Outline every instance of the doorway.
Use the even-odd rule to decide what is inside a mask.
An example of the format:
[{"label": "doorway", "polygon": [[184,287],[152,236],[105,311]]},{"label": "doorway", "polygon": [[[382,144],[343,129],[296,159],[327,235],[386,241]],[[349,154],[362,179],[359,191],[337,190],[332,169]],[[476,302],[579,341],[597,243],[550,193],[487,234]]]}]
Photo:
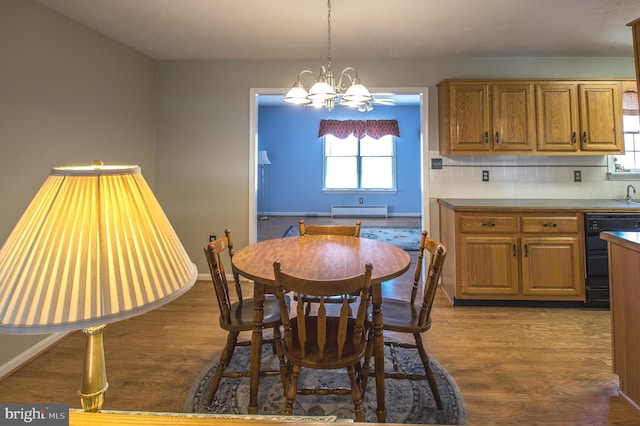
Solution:
[{"label": "doorway", "polygon": [[[283,96],[288,89],[278,88],[274,89],[262,88],[252,88],[250,92],[249,167],[249,243],[257,242],[258,190],[259,183],[258,162],[258,112],[261,99],[270,98],[275,95]],[[396,94],[411,94],[418,95],[420,106],[420,119],[421,185],[421,223],[423,229],[430,229],[429,192],[429,177],[428,173],[429,155],[428,120],[429,114],[428,87],[411,87],[409,88],[374,88],[370,90],[375,95],[386,96]]]}]

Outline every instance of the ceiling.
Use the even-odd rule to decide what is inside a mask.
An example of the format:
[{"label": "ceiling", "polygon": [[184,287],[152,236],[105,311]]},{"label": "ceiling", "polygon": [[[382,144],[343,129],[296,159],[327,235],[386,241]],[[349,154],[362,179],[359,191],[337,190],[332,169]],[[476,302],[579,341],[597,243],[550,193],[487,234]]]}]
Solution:
[{"label": "ceiling", "polygon": [[[633,56],[631,29],[626,24],[640,17],[640,0],[334,0],[332,4],[332,59],[427,58],[449,56]],[[327,2],[323,0],[37,0],[42,4],[157,60],[172,60],[319,59],[327,56]]]}]

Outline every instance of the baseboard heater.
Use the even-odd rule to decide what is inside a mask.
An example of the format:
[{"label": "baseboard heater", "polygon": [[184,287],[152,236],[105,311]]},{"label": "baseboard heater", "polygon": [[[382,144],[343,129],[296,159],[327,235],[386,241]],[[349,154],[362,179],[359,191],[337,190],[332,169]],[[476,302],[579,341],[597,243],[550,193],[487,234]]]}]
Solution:
[{"label": "baseboard heater", "polygon": [[331,217],[387,217],[388,213],[387,205],[331,205]]}]

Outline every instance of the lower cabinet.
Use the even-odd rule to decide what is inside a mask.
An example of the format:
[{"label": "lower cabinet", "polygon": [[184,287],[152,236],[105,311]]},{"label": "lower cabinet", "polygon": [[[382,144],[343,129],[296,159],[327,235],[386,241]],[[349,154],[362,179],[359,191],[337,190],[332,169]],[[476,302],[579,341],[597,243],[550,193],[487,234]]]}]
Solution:
[{"label": "lower cabinet", "polygon": [[584,282],[584,256],[583,217],[582,213],[526,212],[516,211],[496,214],[455,212],[441,205],[441,223],[449,227],[448,231],[441,226],[441,239],[450,252],[443,271],[443,287],[450,299],[502,300],[583,301],[585,297]]}]

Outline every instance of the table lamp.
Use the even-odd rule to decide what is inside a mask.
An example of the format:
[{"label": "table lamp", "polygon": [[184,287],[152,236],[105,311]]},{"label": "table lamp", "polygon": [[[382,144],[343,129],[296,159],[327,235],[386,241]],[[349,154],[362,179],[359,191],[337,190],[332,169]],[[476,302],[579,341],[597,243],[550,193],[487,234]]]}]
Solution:
[{"label": "table lamp", "polygon": [[264,166],[271,164],[266,151],[261,149],[258,153],[258,163],[261,167],[261,214],[262,215],[258,216],[258,220],[267,220],[268,218],[264,213],[264,201],[265,197],[264,186]]},{"label": "table lamp", "polygon": [[106,324],[126,319],[152,310],[177,298],[189,290],[196,281],[197,271],[144,178],[138,166],[107,166],[95,161],[91,166],[54,168],[32,201],[0,250],[0,333],[25,334],[39,334],[82,329],[86,337],[85,358],[80,393],[82,407],[87,411],[100,412],[107,387],[102,333]]}]

